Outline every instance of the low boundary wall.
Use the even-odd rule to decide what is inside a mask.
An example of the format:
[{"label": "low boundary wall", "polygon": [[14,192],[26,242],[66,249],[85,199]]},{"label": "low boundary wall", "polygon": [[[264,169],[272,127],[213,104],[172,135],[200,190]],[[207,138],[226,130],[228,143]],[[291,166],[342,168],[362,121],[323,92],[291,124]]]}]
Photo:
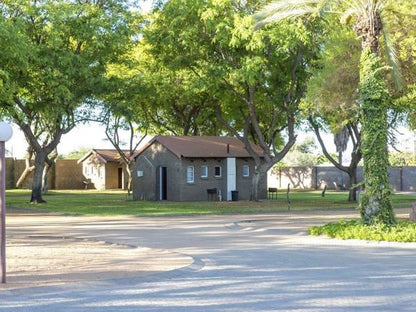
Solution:
[{"label": "low boundary wall", "polygon": [[[270,171],[268,175],[268,187],[286,188],[289,183],[292,188],[309,189],[323,189],[326,184],[328,189],[345,189],[349,184],[349,179],[348,175],[337,168],[332,166],[316,166],[312,167],[302,166],[297,167],[293,167],[275,168]],[[389,167],[389,173],[390,185],[394,191],[416,191],[416,166],[404,166],[402,167]],[[357,167],[357,177],[359,183],[363,180],[363,172],[362,167]]]},{"label": "low boundary wall", "polygon": [[[49,189],[82,189],[86,186],[83,182],[85,179],[82,172],[82,166],[77,163],[78,160],[58,159],[50,170],[48,176]],[[18,180],[25,168],[25,161],[21,159],[6,158],[6,189],[14,189]],[[31,188],[32,182],[32,173],[21,186],[25,189]]]}]

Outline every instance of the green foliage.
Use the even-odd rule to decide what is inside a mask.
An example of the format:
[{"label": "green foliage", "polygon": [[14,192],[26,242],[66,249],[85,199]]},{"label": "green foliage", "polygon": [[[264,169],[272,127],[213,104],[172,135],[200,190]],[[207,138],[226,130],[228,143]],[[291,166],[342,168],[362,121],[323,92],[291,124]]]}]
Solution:
[{"label": "green foliage", "polygon": [[[387,108],[392,106],[392,99],[389,93],[389,82],[393,80],[399,82],[397,56],[392,45],[393,41],[388,31],[389,22],[393,19],[397,19],[398,12],[403,9],[403,13],[409,13],[410,7],[405,1],[394,2],[389,0],[379,1],[366,0],[362,1],[335,1],[321,0],[315,1],[301,0],[295,1],[275,0],[257,14],[259,26],[288,19],[298,20],[302,17],[309,20],[325,19],[330,27],[338,27],[339,21],[335,22],[327,15],[341,15],[341,21],[346,24],[352,24],[352,29],[361,42],[360,77],[360,119],[362,123],[362,151],[364,162],[364,177],[366,189],[360,205],[363,220],[367,223],[380,223],[391,224],[395,222],[390,200],[390,191],[388,187],[387,172],[388,159],[387,154]],[[414,24],[408,21],[405,27],[401,27],[396,29],[406,30],[406,26]],[[387,56],[382,59],[379,55],[382,51]],[[396,88],[397,93],[401,93],[401,88]],[[384,43],[384,50],[379,47]],[[382,67],[385,63],[390,66]],[[387,72],[386,68],[393,69]],[[389,80],[389,75],[394,78]]]},{"label": "green foliage", "polygon": [[381,224],[368,225],[359,220],[354,220],[348,221],[343,220],[333,223],[329,223],[323,226],[311,227],[308,232],[312,235],[326,235],[333,238],[346,239],[355,239],[379,241],[410,242],[416,242],[416,223],[407,221],[399,221],[396,225],[392,226]]},{"label": "green foliage", "polygon": [[[0,38],[0,61],[0,102],[5,103],[12,101],[13,94],[16,92],[17,82],[12,74],[20,71],[22,74],[26,73],[27,69],[28,54],[30,54],[31,50],[20,30],[19,24],[10,23],[2,14],[0,17],[0,27],[1,31]],[[6,107],[3,105],[0,106],[0,115],[6,112]]]},{"label": "green foliage", "polygon": [[63,134],[69,132],[79,122],[88,118],[93,109],[87,106],[102,92],[106,85],[106,65],[111,62],[115,62],[131,41],[131,24],[134,20],[125,0],[110,0],[105,2],[60,0],[61,1],[38,1],[17,0],[13,1],[3,1],[0,9],[2,32],[0,43],[9,46],[0,53],[0,78],[3,89],[0,93],[0,112],[13,120],[24,133],[26,140],[35,153],[35,167],[32,190],[32,201],[42,202],[41,190],[43,169],[51,154],[56,148]]},{"label": "green foliage", "polygon": [[295,144],[287,154],[283,160],[277,164],[277,167],[298,166],[314,166],[325,163],[327,160],[323,155],[319,154],[319,151],[312,137],[307,137],[302,141]]},{"label": "green foliage", "polygon": [[70,152],[68,154],[59,156],[59,158],[64,159],[74,159],[79,160],[89,152],[91,151],[91,148],[85,147],[86,146],[82,146],[77,149]]},{"label": "green foliage", "polygon": [[308,154],[316,152],[317,148],[313,139],[314,138],[308,137],[301,142],[297,144],[296,145],[295,147],[299,152]]},{"label": "green foliage", "polygon": [[[319,25],[287,22],[280,26],[255,30],[252,14],[264,2],[259,0],[243,2],[230,0],[212,1],[170,0],[155,15],[144,34],[144,38],[149,47],[149,52],[155,59],[156,69],[165,71],[171,79],[166,82],[165,89],[169,90],[165,97],[167,105],[162,106],[161,116],[175,116],[169,107],[179,107],[181,111],[198,111],[202,106],[204,113],[198,122],[211,120],[211,126],[216,126],[215,133],[230,134],[236,136],[248,146],[250,141],[258,144],[263,150],[266,156],[261,159],[254,151],[250,151],[256,163],[256,169],[253,175],[252,197],[256,200],[258,177],[266,173],[269,168],[283,157],[295,142],[294,128],[297,121],[298,105],[303,94],[308,77],[307,66],[314,57],[320,38],[316,35]],[[188,84],[192,87],[192,92],[184,92],[179,88]],[[178,75],[182,78],[177,85]],[[210,125],[204,124],[204,131]],[[182,114],[186,117],[193,117],[188,114]],[[179,128],[184,128],[181,121]]]},{"label": "green foliage", "polygon": [[[92,3],[75,3],[71,1],[39,2],[18,0],[2,5],[1,10],[4,26],[2,30],[7,29],[3,38],[10,49],[1,51],[0,60],[3,72],[14,85],[9,84],[11,94],[4,103],[5,113],[12,117],[22,128],[28,124],[35,136],[44,145],[59,132],[71,129],[75,123],[87,110],[77,110],[80,106],[103,89],[105,80],[106,63],[116,60],[118,56],[128,45],[130,38],[129,24],[132,18],[126,9],[124,1],[108,1],[102,6]],[[13,44],[7,44],[9,36],[17,35]]]},{"label": "green foliage", "polygon": [[357,91],[359,80],[359,64],[360,54],[359,43],[356,39],[355,35],[349,30],[342,27],[335,27],[332,31],[328,31],[327,33],[319,60],[315,62],[314,66],[311,70],[312,76],[308,83],[308,87],[306,96],[301,105],[302,110],[306,116],[312,115],[321,117],[329,126],[331,132],[337,133],[349,122],[358,123],[359,109],[356,102],[359,95]]},{"label": "green foliage", "polygon": [[410,152],[404,151],[406,152],[390,152],[389,155],[389,162],[390,166],[416,166],[416,155]]},{"label": "green foliage", "polygon": [[[192,90],[199,92],[192,94],[179,91],[180,97],[176,97],[176,103],[184,103],[189,106],[185,97],[191,98],[190,102],[205,98],[205,109],[220,107],[224,118],[236,127],[239,132],[243,129],[248,113],[246,101],[255,101],[255,110],[263,133],[269,141],[274,129],[285,123],[284,107],[291,84],[292,69],[298,47],[302,47],[302,61],[308,62],[307,49],[313,46],[312,31],[300,23],[288,23],[280,27],[254,31],[251,14],[262,1],[249,2],[243,5],[232,1],[217,1],[211,2],[180,0],[167,1],[162,11],[158,12],[155,19],[145,31],[145,38],[150,45],[149,53],[155,57],[158,70],[162,69],[165,75],[182,75],[181,84],[185,86],[188,82]],[[299,83],[296,88],[302,89],[302,84],[307,77],[306,69],[300,66],[295,73],[299,76]],[[168,79],[164,88],[169,90],[171,96],[176,79]],[[253,98],[249,98],[249,88],[256,90]],[[271,128],[271,122],[277,123]]]},{"label": "green foliage", "polygon": [[[391,26],[392,39],[396,44],[397,55],[400,60],[401,66],[401,76],[405,86],[403,92],[395,95],[394,108],[405,113],[413,130],[416,128],[416,62],[416,51],[414,48],[416,45],[416,29],[414,21],[414,4],[410,1],[406,1],[401,4],[402,10],[407,13],[400,16],[400,19],[391,19],[395,23]],[[406,28],[402,26],[406,24]],[[413,12],[413,15],[408,13]]]},{"label": "green foliage", "polygon": [[137,94],[137,99],[140,109],[147,118],[151,124],[153,132],[161,134],[166,133],[178,135],[218,135],[220,127],[215,118],[215,112],[213,108],[213,101],[209,95],[209,91],[206,86],[198,75],[188,68],[182,69],[170,69],[162,64],[153,63],[153,65],[144,67],[145,73],[141,77],[140,85],[144,86],[144,92]]},{"label": "green foliage", "polygon": [[387,118],[387,108],[389,96],[383,77],[383,70],[379,57],[368,49],[363,51],[361,58],[360,81],[360,100],[362,115],[362,141],[361,150],[363,155],[364,165],[364,172],[365,190],[360,199],[360,211],[364,222],[368,224],[372,224],[383,223],[389,225],[396,223],[390,200],[391,191],[389,185],[388,172],[388,163],[387,140],[388,127]]}]

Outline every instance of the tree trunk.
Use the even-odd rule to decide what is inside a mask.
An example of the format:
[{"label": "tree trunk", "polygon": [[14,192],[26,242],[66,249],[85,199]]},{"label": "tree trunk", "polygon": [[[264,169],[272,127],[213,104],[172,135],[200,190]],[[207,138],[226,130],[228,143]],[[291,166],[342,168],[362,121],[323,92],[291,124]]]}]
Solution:
[{"label": "tree trunk", "polygon": [[380,58],[369,49],[365,49],[362,54],[361,59],[360,86],[360,99],[362,119],[362,152],[364,163],[364,173],[365,189],[360,199],[360,211],[363,222],[367,224],[393,224],[396,222],[390,198],[391,192],[389,184],[388,171],[388,162],[387,139],[388,130],[387,111],[387,104],[389,97],[382,72]]},{"label": "tree trunk", "polygon": [[132,184],[133,178],[132,174],[134,165],[135,165],[134,161],[126,165],[126,169],[128,176],[127,183],[127,187],[128,195],[130,195],[132,190]]},{"label": "tree trunk", "polygon": [[267,172],[275,163],[274,161],[269,162],[263,161],[255,164],[255,168],[253,172],[252,181],[251,193],[250,200],[254,201],[258,201],[260,200],[259,195],[259,190],[260,182],[265,176]]},{"label": "tree trunk", "polygon": [[27,148],[27,152],[25,156],[25,168],[21,175],[16,183],[16,188],[22,188],[23,184],[25,181],[34,170],[35,168],[35,166],[31,165],[32,155],[33,157],[33,151],[31,147],[30,146]]},{"label": "tree trunk", "polygon": [[319,143],[326,158],[337,168],[341,171],[347,173],[349,177],[349,192],[348,201],[356,200],[356,189],[351,189],[357,182],[357,167],[362,157],[360,149],[361,136],[358,130],[358,126],[355,124],[351,124],[348,126],[350,130],[349,133],[353,146],[353,151],[351,154],[351,161],[348,167],[342,165],[341,161],[341,157],[340,155],[338,163],[328,152],[325,145],[323,140],[320,134],[320,130],[318,124],[309,116],[309,121],[315,133]]},{"label": "tree trunk", "polygon": [[50,168],[49,164],[45,164],[42,175],[42,191],[45,195],[48,191],[48,187],[49,189],[48,182],[48,173]]},{"label": "tree trunk", "polygon": [[35,167],[36,166],[26,166],[24,170],[16,183],[16,188],[22,188],[23,186],[23,184],[33,171],[34,171]]},{"label": "tree trunk", "polygon": [[50,170],[53,166],[58,155],[56,148],[53,152],[45,158],[46,163],[43,171],[43,176],[42,181],[43,179],[42,189],[43,193],[47,193],[49,188],[48,181],[48,174]]},{"label": "tree trunk", "polygon": [[35,168],[33,178],[32,190],[30,202],[33,203],[43,203],[45,202],[42,197],[42,181],[43,173],[45,165],[46,152],[42,151],[40,153],[36,153],[35,162]]},{"label": "tree trunk", "polygon": [[357,168],[355,167],[348,171],[349,181],[349,194],[348,201],[352,202],[356,202],[357,200],[357,190],[356,186],[357,182]]},{"label": "tree trunk", "polygon": [[261,175],[259,170],[255,169],[253,174],[252,181],[251,197],[249,198],[253,201],[257,201],[259,200],[259,196],[258,192]]}]

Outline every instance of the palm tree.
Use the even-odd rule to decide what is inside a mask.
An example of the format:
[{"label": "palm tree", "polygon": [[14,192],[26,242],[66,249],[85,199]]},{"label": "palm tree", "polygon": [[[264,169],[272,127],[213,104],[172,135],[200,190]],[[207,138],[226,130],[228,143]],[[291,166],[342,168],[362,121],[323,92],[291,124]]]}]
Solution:
[{"label": "palm tree", "polygon": [[[336,151],[338,152],[338,161],[341,166],[343,163],[343,153],[347,150],[349,138],[350,135],[347,127],[345,125],[340,131],[334,134],[334,143],[336,147]],[[337,187],[339,187],[342,189],[344,184],[343,179],[343,173],[341,172],[340,171],[337,183]]]},{"label": "palm tree", "polygon": [[[391,224],[396,223],[390,198],[391,191],[389,186],[387,140],[388,129],[387,110],[390,98],[386,84],[383,69],[383,61],[380,55],[380,47],[381,37],[386,45],[388,60],[394,69],[398,68],[394,50],[391,46],[384,18],[392,1],[388,0],[274,0],[254,16],[258,21],[256,28],[271,23],[277,23],[281,20],[295,18],[324,18],[330,14],[341,14],[341,21],[350,24],[357,37],[361,41],[360,78],[359,88],[360,96],[359,100],[362,124],[362,144],[361,149],[364,162],[364,172],[365,190],[360,199],[360,210],[363,221],[368,224],[380,223]],[[394,70],[393,75],[398,78],[398,71]]]},{"label": "palm tree", "polygon": [[343,153],[347,150],[349,138],[349,132],[347,126],[344,126],[341,130],[334,134],[334,143],[336,147],[336,151],[338,152],[338,162],[342,165],[342,161]]}]

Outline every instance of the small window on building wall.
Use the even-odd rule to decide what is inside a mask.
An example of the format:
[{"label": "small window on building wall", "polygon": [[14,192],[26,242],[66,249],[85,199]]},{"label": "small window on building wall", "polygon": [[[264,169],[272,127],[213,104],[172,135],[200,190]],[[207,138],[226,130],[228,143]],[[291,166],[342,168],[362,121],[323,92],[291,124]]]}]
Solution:
[{"label": "small window on building wall", "polygon": [[194,167],[192,166],[188,166],[187,169],[187,183],[194,183]]},{"label": "small window on building wall", "polygon": [[98,168],[98,176],[99,178],[103,177],[103,175],[104,169],[103,171],[104,168],[100,166]]},{"label": "small window on building wall", "polygon": [[215,166],[215,177],[221,177],[222,172],[221,168],[222,170],[221,166]]},{"label": "small window on building wall", "polygon": [[242,173],[243,177],[249,177],[250,173],[250,169],[249,165],[243,165],[242,168]]},{"label": "small window on building wall", "polygon": [[201,178],[207,178],[208,176],[208,166],[204,165],[202,166],[201,167]]}]

